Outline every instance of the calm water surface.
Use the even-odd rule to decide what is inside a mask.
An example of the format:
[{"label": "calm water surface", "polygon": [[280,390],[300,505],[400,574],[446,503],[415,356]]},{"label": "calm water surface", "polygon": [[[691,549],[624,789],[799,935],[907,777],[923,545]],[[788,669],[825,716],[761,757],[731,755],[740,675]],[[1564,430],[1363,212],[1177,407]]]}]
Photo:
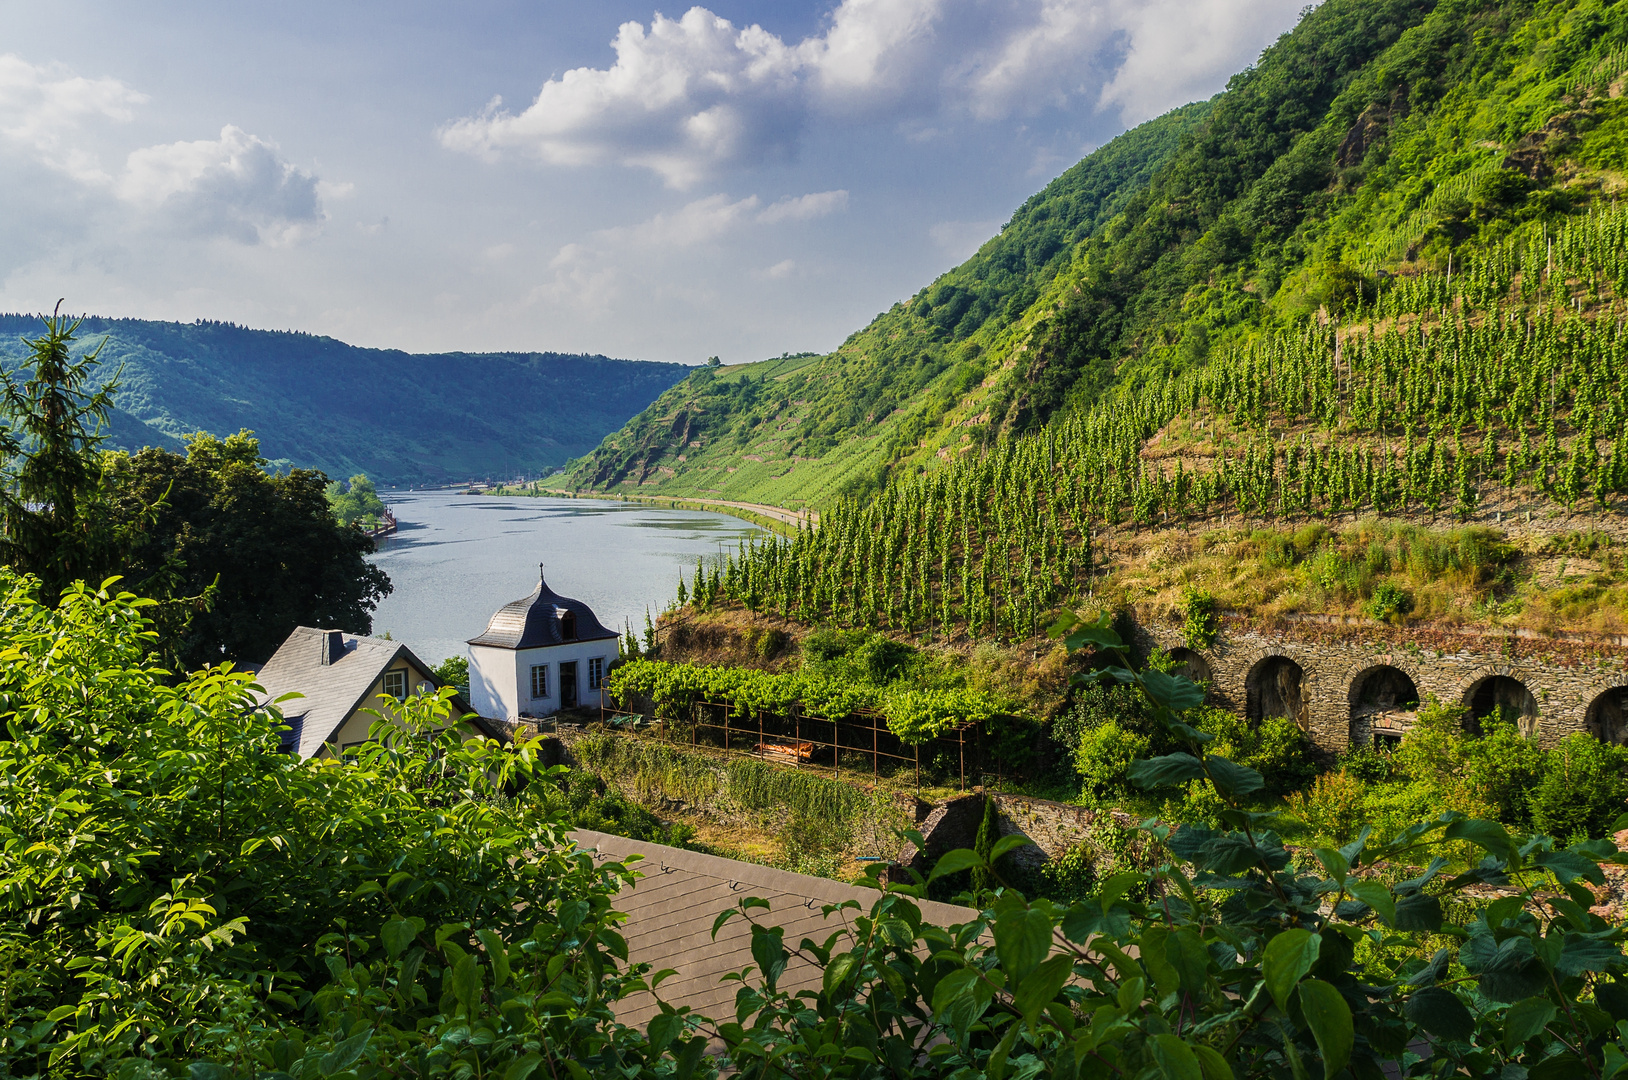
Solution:
[{"label": "calm water surface", "polygon": [[607,627],[620,632],[626,619],[640,632],[647,607],[653,616],[673,599],[680,570],[692,571],[698,556],[715,556],[764,531],[740,519],[714,513],[653,508],[645,505],[594,500],[471,496],[449,492],[387,492],[383,496],[399,520],[398,534],[384,540],[372,561],[390,575],[395,591],[378,606],[373,623],[376,636],[388,632],[429,663],[467,654],[466,640],[480,633],[499,606],[528,594],[535,586],[538,563],[546,563],[548,582],[558,593],[587,602]]}]

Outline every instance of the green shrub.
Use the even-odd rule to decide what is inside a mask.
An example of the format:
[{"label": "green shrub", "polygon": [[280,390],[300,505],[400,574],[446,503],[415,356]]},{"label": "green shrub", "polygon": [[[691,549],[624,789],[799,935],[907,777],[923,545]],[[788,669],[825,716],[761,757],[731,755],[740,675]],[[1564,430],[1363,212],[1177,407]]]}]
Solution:
[{"label": "green shrub", "polygon": [[1219,624],[1214,597],[1206,591],[1188,586],[1183,589],[1182,599],[1183,627],[1184,637],[1189,647],[1200,652],[1214,643]]},{"label": "green shrub", "polygon": [[1075,753],[1075,765],[1082,778],[1081,798],[1090,803],[1102,803],[1125,795],[1128,790],[1127,772],[1132,762],[1148,754],[1151,740],[1148,736],[1126,730],[1115,720],[1110,719],[1089,729],[1082,734]]},{"label": "green shrub", "polygon": [[1320,775],[1309,787],[1290,796],[1288,802],[1289,814],[1302,822],[1318,836],[1333,840],[1337,844],[1344,844],[1356,836],[1362,825],[1368,821],[1365,805],[1369,787],[1356,777],[1343,770]]},{"label": "green shrub", "polygon": [[1377,620],[1397,623],[1414,609],[1414,600],[1411,593],[1389,581],[1381,581],[1375,586],[1371,595],[1364,607],[1366,613]]},{"label": "green shrub", "polygon": [[1339,770],[1357,780],[1367,784],[1384,782],[1392,778],[1394,763],[1392,753],[1387,749],[1382,749],[1377,744],[1371,743],[1352,748],[1339,759]]},{"label": "green shrub", "polygon": [[1628,748],[1603,743],[1586,733],[1578,732],[1567,737],[1547,753],[1542,775],[1530,796],[1531,817],[1536,829],[1560,838],[1605,836],[1614,822],[1628,807]]},{"label": "green shrub", "polygon": [[1261,772],[1266,779],[1265,795],[1278,798],[1306,785],[1317,775],[1317,766],[1311,754],[1311,745],[1294,721],[1286,717],[1269,717],[1253,723],[1229,711],[1216,708],[1202,708],[1196,726],[1215,737],[1211,747],[1213,753]]},{"label": "green shrub", "polygon": [[1462,766],[1459,774],[1463,784],[1487,804],[1488,809],[1501,821],[1512,826],[1525,828],[1531,825],[1531,796],[1545,770],[1545,753],[1536,740],[1522,735],[1515,724],[1501,721],[1484,726],[1482,736],[1462,740]]}]

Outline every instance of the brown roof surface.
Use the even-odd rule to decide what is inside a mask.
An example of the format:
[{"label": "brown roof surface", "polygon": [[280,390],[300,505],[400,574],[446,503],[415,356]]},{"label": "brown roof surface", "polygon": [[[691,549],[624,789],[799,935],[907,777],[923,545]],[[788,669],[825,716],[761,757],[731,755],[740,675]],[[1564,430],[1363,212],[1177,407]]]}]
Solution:
[{"label": "brown roof surface", "polygon": [[[617,896],[615,906],[629,916],[624,929],[631,962],[648,962],[654,971],[676,969],[659,987],[661,999],[720,1021],[734,1020],[734,998],[740,983],[719,981],[727,973],[756,968],[750,952],[750,925],[737,915],[711,938],[712,924],[721,912],[735,908],[737,900],[752,896],[770,901],[770,912],[754,911],[753,916],[769,926],[782,926],[787,947],[792,950],[806,937],[822,944],[831,933],[852,925],[853,911],[835,913],[824,919],[821,906],[857,899],[866,914],[881,894],[875,890],[588,830],[573,833],[579,847],[598,850],[602,859],[622,859],[635,853],[645,856],[634,868],[645,876]],[[819,988],[823,972],[818,966],[792,955],[778,985],[789,992]],[[925,920],[945,926],[968,921],[976,914],[970,909],[929,901],[918,901]],[[641,1027],[658,1009],[650,994],[637,994],[620,1004],[618,1020]]]}]

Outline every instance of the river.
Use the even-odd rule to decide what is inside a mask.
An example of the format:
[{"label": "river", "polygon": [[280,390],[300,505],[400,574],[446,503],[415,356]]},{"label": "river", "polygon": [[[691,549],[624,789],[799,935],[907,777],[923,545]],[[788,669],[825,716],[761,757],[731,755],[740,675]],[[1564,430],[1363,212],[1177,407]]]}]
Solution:
[{"label": "river", "polygon": [[583,499],[478,496],[440,491],[380,493],[399,520],[398,533],[382,540],[372,561],[389,574],[395,589],[376,609],[373,634],[391,634],[429,664],[468,653],[465,642],[482,631],[497,608],[532,591],[542,562],[551,588],[587,603],[607,627],[620,632],[626,620],[641,632],[647,608],[653,617],[674,598],[681,568],[688,579],[699,556],[715,556],[764,531],[740,519],[716,513],[657,508],[642,504]]}]

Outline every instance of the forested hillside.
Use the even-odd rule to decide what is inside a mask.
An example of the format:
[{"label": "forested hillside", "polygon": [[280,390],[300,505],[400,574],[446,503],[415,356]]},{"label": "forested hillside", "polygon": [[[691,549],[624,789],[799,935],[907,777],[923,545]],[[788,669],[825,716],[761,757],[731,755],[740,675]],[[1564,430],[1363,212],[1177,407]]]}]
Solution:
[{"label": "forested hillside", "polygon": [[1328,0],[1213,99],[1147,123],[1095,152],[1030,201],[974,258],[884,314],[830,355],[695,373],[573,469],[577,483],[604,488],[634,482],[677,493],[709,493],[796,505],[872,490],[889,475],[933,469],[1043,428],[1055,418],[1210,365],[1212,360],[1333,319],[1431,275],[1439,277],[1509,239],[1522,253],[1589,209],[1610,204],[1628,166],[1628,127],[1621,97],[1628,22],[1621,4],[1580,0]]},{"label": "forested hillside", "polygon": [[[681,365],[552,353],[422,354],[355,347],[330,338],[301,333],[263,331],[215,322],[179,323],[89,317],[78,334],[82,351],[106,341],[100,355],[107,375],[123,367],[109,445],[133,451],[150,444],[178,450],[182,437],[200,430],[224,436],[251,428],[272,464],[319,469],[336,478],[364,472],[381,484],[400,485],[542,472],[585,452],[685,374]],[[0,360],[13,365],[26,353],[21,339],[38,335],[43,325],[36,315],[0,315]]]},{"label": "forested hillside", "polygon": [[[701,585],[794,618],[948,637],[1029,639],[1060,605],[1080,596],[1180,617],[1194,597],[1258,615],[1310,612],[1434,618],[1510,629],[1624,631],[1628,584],[1621,511],[1628,488],[1628,209],[1616,204],[1628,165],[1624,72],[1628,70],[1628,4],[1443,2],[1347,79],[1316,127],[1274,149],[1264,132],[1314,96],[1305,76],[1323,56],[1333,72],[1390,23],[1372,24],[1383,9],[1330,0],[1221,97],[1171,160],[1043,291],[1002,369],[970,392],[901,461],[884,492],[828,499],[819,531],[754,547]],[[1049,371],[1070,370],[1061,405],[1039,410]],[[1049,420],[1025,435],[1026,416],[1046,412]]]}]

